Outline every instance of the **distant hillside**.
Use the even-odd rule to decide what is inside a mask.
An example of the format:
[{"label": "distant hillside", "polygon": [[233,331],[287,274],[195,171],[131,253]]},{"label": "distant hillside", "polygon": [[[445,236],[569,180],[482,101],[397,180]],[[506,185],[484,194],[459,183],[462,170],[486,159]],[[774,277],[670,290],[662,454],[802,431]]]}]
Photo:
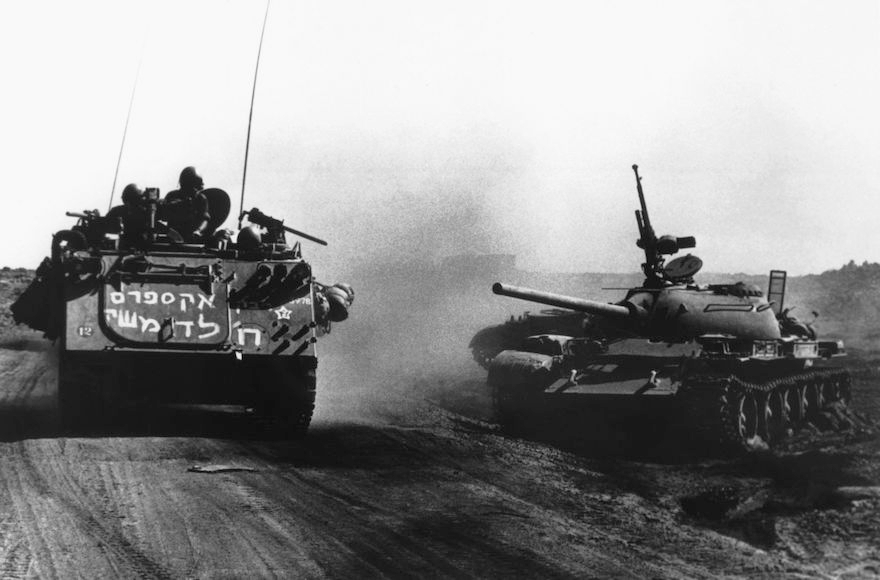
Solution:
[{"label": "distant hillside", "polygon": [[4,332],[15,325],[10,308],[11,305],[23,291],[34,277],[34,270],[19,268],[12,269],[8,267],[3,267],[0,271],[0,333]]},{"label": "distant hillside", "polygon": [[[446,298],[459,300],[461,309],[466,311],[475,326],[480,319],[484,326],[498,322],[499,311],[518,314],[526,310],[537,311],[544,306],[492,295],[490,287],[493,282],[499,281],[557,293],[605,301],[619,301],[624,290],[640,284],[643,276],[635,274],[581,273],[543,273],[518,270],[506,262],[498,262],[497,268],[487,268],[486,261],[479,261],[479,267],[467,267],[467,260],[446,261],[440,266],[418,262],[377,270],[373,268],[354,274],[353,281],[359,278],[369,286],[383,289],[375,298],[390,299],[399,306],[408,303],[408,297],[419,296],[423,304],[436,302],[444,292]],[[845,339],[848,346],[867,349],[880,348],[880,263],[857,264],[851,262],[841,268],[816,274],[789,277],[784,307],[794,307],[793,313],[802,320],[813,321],[813,311],[819,313],[817,326],[823,337]],[[699,273],[696,282],[704,284],[740,281],[758,286],[766,291],[769,275]]]},{"label": "distant hillside", "polygon": [[[793,313],[803,320],[813,320],[813,311],[819,314],[817,326],[823,336],[846,339],[847,345],[863,348],[880,348],[880,263],[866,263],[859,265],[851,262],[841,268],[817,274],[788,277],[784,307],[794,307]],[[586,274],[572,275],[541,275],[523,272],[516,272],[521,284],[556,292],[587,297],[585,293],[602,300],[616,300],[620,298],[620,291],[603,291],[602,288],[625,288],[640,284],[642,277],[637,275]],[[698,283],[704,284],[741,281],[759,286],[763,291],[767,289],[768,275],[702,273],[697,275]]]},{"label": "distant hillside", "polygon": [[[470,267],[467,260],[446,261],[439,265],[420,261],[380,267],[372,266],[355,272],[350,279],[358,294],[352,321],[374,322],[381,328],[406,334],[406,326],[418,318],[420,324],[430,323],[439,332],[461,329],[466,332],[499,322],[511,314],[540,310],[543,306],[495,296],[491,292],[491,283],[498,281],[559,293],[607,301],[619,300],[623,290],[641,283],[641,276],[634,274],[575,274],[530,272],[515,269],[510,259],[489,260],[480,259],[476,268]],[[880,349],[880,263],[850,263],[841,268],[820,273],[789,278],[785,306],[795,306],[795,315],[810,321],[814,310],[820,314],[818,326],[823,336],[843,338],[851,348]],[[13,326],[10,306],[34,276],[34,270],[0,268],[0,333]],[[701,273],[697,277],[699,283],[742,282],[754,284],[766,290],[767,275]],[[435,305],[445,305],[441,315],[444,320],[429,320]],[[468,335],[459,340],[470,340]]]},{"label": "distant hillside", "polygon": [[819,327],[823,332],[845,338],[850,345],[866,348],[880,348],[880,263],[864,263],[858,266],[853,261],[837,270],[830,270],[817,275],[810,275],[794,278],[791,282],[791,300],[787,300],[788,304],[804,305],[798,312],[805,316],[812,309],[820,313]]}]

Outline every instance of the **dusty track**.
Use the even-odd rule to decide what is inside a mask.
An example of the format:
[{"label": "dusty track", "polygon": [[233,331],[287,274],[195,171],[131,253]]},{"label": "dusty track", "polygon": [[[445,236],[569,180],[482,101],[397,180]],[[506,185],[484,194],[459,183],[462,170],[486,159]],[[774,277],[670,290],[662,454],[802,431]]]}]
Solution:
[{"label": "dusty track", "polygon": [[[90,438],[66,438],[59,432],[54,400],[55,370],[50,350],[24,343],[19,350],[0,349],[0,539],[0,576],[5,578],[136,577],[423,577],[480,578],[625,577],[812,576],[869,575],[876,572],[877,499],[850,528],[836,558],[827,558],[830,543],[844,536],[803,532],[800,514],[775,523],[782,540],[774,546],[756,546],[684,515],[671,488],[703,482],[708,469],[717,480],[732,463],[672,466],[593,460],[542,444],[503,437],[491,425],[426,405],[395,422],[317,421],[306,441],[293,443],[224,438],[236,424],[228,418],[156,417],[145,432],[121,431]],[[254,470],[212,473],[188,472],[193,465],[223,465]],[[764,477],[760,465],[750,464],[752,480]],[[876,459],[876,446],[864,450],[863,462]],[[820,525],[848,526],[818,515]]]}]

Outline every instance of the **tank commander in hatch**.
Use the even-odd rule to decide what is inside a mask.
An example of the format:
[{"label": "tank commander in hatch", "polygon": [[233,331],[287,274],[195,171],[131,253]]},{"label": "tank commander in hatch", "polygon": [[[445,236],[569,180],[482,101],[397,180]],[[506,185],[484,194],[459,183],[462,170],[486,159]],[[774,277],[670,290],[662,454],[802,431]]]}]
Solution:
[{"label": "tank commander in hatch", "polygon": [[199,243],[205,240],[210,217],[208,200],[202,192],[204,188],[204,182],[195,167],[189,166],[181,171],[179,179],[179,189],[170,192],[164,197],[163,212],[163,217],[170,227],[182,235],[185,241]]}]

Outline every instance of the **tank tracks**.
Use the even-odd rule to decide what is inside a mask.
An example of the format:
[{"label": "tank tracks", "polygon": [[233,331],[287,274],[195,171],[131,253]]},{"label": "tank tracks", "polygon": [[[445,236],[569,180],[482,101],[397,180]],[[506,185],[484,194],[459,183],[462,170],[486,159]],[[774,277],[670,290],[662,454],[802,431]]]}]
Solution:
[{"label": "tank tracks", "polygon": [[316,374],[314,369],[302,369],[284,372],[276,369],[275,373],[266,373],[258,383],[259,389],[258,402],[254,409],[256,413],[255,419],[260,431],[271,438],[301,438],[305,436],[309,427],[315,406],[316,388]]},{"label": "tank tracks", "polygon": [[700,374],[686,378],[677,396],[682,406],[680,411],[702,440],[710,444],[717,443],[724,449],[735,452],[745,452],[769,448],[808,423],[816,424],[825,406],[838,402],[848,404],[851,396],[851,377],[845,369],[829,368],[805,371],[765,381],[748,380],[736,375]]},{"label": "tank tracks", "polygon": [[[846,370],[839,368],[818,368],[792,373],[787,373],[765,380],[738,375],[734,372],[720,372],[702,368],[700,372],[685,372],[671,406],[660,412],[675,424],[674,432],[710,452],[746,453],[773,447],[796,431],[810,424],[823,429],[828,423],[822,412],[836,402],[847,406],[851,397],[851,378]],[[527,436],[544,422],[558,427],[556,413],[544,405],[543,389],[548,378],[523,369],[510,373],[495,371],[490,374],[488,383],[497,420],[510,434]]]}]

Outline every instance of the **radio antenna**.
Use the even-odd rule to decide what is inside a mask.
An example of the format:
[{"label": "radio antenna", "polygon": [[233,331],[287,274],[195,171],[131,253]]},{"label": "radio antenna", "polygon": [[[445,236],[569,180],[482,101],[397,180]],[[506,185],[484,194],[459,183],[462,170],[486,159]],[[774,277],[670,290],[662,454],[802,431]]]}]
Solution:
[{"label": "radio antenna", "polygon": [[[245,153],[242,183],[242,188],[239,215],[242,216],[244,211],[244,202],[247,168],[253,111],[258,73],[261,53],[270,4],[270,0],[267,0],[266,7],[257,56],[252,91],[252,95],[249,114]],[[241,225],[241,217],[239,219],[239,228]]]},{"label": "radio antenna", "polygon": [[108,211],[112,208],[116,185],[125,143],[131,114],[143,58],[146,42],[146,35],[145,35],[141,50],[134,82],[132,89],[125,123],[118,157],[111,189],[110,200],[108,206]]}]

